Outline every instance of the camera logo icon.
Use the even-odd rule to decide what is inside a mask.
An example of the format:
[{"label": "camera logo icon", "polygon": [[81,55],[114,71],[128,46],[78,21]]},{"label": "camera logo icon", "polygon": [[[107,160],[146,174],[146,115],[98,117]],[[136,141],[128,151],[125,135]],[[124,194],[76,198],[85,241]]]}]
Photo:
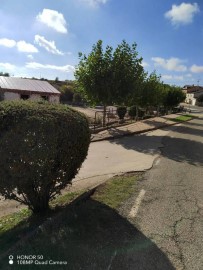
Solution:
[{"label": "camera logo icon", "polygon": [[14,258],[13,255],[9,255],[9,264],[13,265],[12,264],[14,263],[13,258]]}]

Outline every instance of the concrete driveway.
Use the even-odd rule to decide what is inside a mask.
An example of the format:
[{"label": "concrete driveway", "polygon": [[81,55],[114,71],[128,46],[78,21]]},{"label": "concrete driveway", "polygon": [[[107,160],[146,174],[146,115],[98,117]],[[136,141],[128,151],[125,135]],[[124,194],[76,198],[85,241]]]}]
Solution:
[{"label": "concrete driveway", "polygon": [[[161,141],[163,137],[167,135],[169,131],[169,128],[164,130],[157,130],[150,132],[142,134],[132,136],[128,137],[123,137],[115,140],[109,141],[104,141],[91,143],[89,149],[88,155],[79,172],[75,179],[73,181],[73,190],[76,186],[76,190],[80,185],[80,188],[85,188],[94,186],[114,175],[128,172],[137,171],[144,171],[149,170],[152,166],[154,161],[160,153],[160,147],[162,147]],[[170,126],[170,130],[175,128]]]}]

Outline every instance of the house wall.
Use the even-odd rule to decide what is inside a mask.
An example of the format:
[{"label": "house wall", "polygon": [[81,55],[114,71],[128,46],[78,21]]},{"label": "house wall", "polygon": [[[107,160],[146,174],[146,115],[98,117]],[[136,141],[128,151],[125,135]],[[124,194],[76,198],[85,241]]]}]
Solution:
[{"label": "house wall", "polygon": [[186,94],[186,98],[185,103],[193,105],[197,105],[197,101],[198,97],[202,95],[203,93],[203,91],[199,91],[201,92],[188,93]]},{"label": "house wall", "polygon": [[186,93],[186,98],[185,102],[188,104],[195,105],[196,103],[196,99],[194,97],[194,93],[190,94],[192,93],[188,93],[187,95]]},{"label": "house wall", "polygon": [[[4,100],[20,100],[21,96],[20,93],[9,92],[5,92],[4,95]],[[60,97],[57,95],[49,95],[49,102],[54,103],[59,103],[60,101]],[[41,94],[31,94],[29,100],[36,101],[41,99],[41,96],[44,94],[39,93]],[[45,93],[44,95],[46,95]]]},{"label": "house wall", "polygon": [[4,95],[4,100],[19,100],[20,98],[20,94],[19,93],[9,92],[5,92]]},{"label": "house wall", "polygon": [[60,101],[60,96],[56,95],[50,95],[49,98],[49,102],[54,103],[59,103]]},{"label": "house wall", "polygon": [[37,94],[31,94],[29,100],[36,101],[40,99],[41,99],[41,95]]}]

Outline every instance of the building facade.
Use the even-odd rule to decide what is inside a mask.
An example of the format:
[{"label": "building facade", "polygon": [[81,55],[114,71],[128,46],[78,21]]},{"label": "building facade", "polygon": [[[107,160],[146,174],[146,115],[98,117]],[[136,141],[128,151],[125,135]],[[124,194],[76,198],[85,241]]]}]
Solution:
[{"label": "building facade", "polygon": [[31,79],[25,79],[12,77],[8,77],[0,76],[0,100],[30,100],[34,101],[39,100],[46,100],[51,103],[59,103],[60,101],[60,95],[61,93],[50,84],[46,81],[35,80]]},{"label": "building facade", "polygon": [[203,95],[203,87],[198,85],[199,86],[191,85],[185,85],[182,90],[186,95],[185,103],[190,104],[194,106],[195,105],[199,105],[197,100],[199,97],[199,96]]}]

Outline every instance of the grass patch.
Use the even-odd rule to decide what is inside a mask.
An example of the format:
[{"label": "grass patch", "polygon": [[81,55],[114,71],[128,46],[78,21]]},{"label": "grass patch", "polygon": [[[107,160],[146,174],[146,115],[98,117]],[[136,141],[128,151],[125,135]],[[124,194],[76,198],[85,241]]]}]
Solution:
[{"label": "grass patch", "polygon": [[86,191],[84,190],[80,190],[82,191],[74,192],[70,192],[63,195],[61,195],[57,197],[53,200],[52,200],[50,204],[51,208],[54,208],[58,206],[63,206],[71,202],[76,198],[82,194],[82,193]]},{"label": "grass patch", "polygon": [[194,118],[194,116],[190,115],[181,115],[173,119],[170,119],[175,122],[179,122],[188,121]]},{"label": "grass patch", "polygon": [[[68,204],[70,198],[68,194],[57,200],[57,205],[63,204],[62,210],[53,216],[45,226],[41,226],[36,233],[23,242],[11,252],[15,261],[16,255],[23,254],[42,254],[45,260],[64,261],[68,264],[53,267],[53,269],[108,269],[109,263],[116,249],[116,260],[119,260],[117,266],[113,269],[125,269],[129,255],[124,253],[129,250],[131,254],[135,249],[136,253],[132,255],[141,257],[138,251],[154,244],[149,240],[136,229],[124,218],[119,215],[117,209],[135,192],[137,180],[141,177],[141,174],[133,175],[114,177],[98,188],[92,196],[74,205]],[[0,269],[8,269],[8,258],[7,256],[0,259]],[[37,266],[35,265],[29,265],[29,270],[36,269],[51,269],[50,265]],[[22,265],[15,264],[15,270],[22,269]],[[26,224],[28,220],[24,220],[21,225]],[[30,227],[34,222],[30,221]]]},{"label": "grass patch", "polygon": [[109,180],[98,189],[95,193],[92,198],[100,202],[105,204],[110,207],[116,209],[125,201],[135,192],[135,188],[136,182],[139,177],[139,174],[135,174],[137,175],[119,176],[115,177]]}]

